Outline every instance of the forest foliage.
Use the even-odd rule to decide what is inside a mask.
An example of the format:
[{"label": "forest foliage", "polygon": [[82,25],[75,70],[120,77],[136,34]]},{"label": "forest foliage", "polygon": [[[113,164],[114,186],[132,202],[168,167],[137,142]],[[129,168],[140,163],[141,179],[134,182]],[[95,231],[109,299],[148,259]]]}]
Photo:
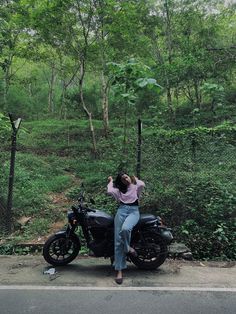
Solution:
[{"label": "forest foliage", "polygon": [[195,257],[206,258],[235,258],[235,219],[236,197],[235,193],[236,113],[236,18],[235,1],[207,0],[160,0],[156,1],[72,0],[0,0],[0,119],[1,160],[0,197],[6,200],[11,128],[7,116],[8,111],[23,119],[18,145],[14,206],[16,217],[31,215],[36,218],[23,233],[27,236],[31,234],[46,234],[54,219],[61,219],[61,213],[42,209],[52,205],[46,195],[67,190],[68,197],[74,197],[78,192],[78,187],[73,186],[72,174],[84,181],[89,193],[96,199],[97,205],[113,213],[115,204],[105,196],[106,177],[123,167],[134,174],[136,165],[136,119],[141,118],[143,122],[142,165],[142,177],[148,185],[142,203],[142,211],[151,211],[164,217],[167,223],[173,227],[176,238],[183,241],[191,247]]}]

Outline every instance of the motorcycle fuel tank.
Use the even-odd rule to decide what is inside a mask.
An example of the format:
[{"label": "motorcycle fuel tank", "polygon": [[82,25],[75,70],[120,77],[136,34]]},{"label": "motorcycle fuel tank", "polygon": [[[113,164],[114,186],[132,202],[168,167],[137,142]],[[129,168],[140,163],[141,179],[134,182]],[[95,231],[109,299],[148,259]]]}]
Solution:
[{"label": "motorcycle fuel tank", "polygon": [[89,212],[87,217],[88,221],[88,225],[92,227],[107,227],[113,224],[114,218],[108,214],[102,211],[98,210],[95,211],[97,212]]}]

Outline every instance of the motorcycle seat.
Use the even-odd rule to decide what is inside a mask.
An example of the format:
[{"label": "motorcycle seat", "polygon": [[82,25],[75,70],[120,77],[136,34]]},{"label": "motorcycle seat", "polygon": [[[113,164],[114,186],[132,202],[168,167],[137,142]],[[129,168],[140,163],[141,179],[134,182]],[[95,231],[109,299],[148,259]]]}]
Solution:
[{"label": "motorcycle seat", "polygon": [[156,216],[155,216],[151,214],[141,214],[140,217],[138,224],[139,226],[142,225],[146,224],[147,222],[151,222],[157,220]]}]

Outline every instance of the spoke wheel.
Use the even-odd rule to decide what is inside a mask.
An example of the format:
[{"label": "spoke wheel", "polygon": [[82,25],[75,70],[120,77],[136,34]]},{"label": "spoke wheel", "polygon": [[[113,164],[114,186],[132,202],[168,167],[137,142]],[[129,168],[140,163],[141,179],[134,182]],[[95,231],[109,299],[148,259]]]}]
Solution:
[{"label": "spoke wheel", "polygon": [[60,235],[55,235],[50,237],[45,243],[43,249],[43,255],[45,260],[50,264],[56,266],[62,266],[67,264],[74,260],[77,255],[78,255],[80,248],[80,244],[78,240],[74,235],[74,237],[66,238],[66,234],[58,234]]},{"label": "spoke wheel", "polygon": [[143,239],[135,243],[133,243],[133,247],[134,247],[138,255],[137,257],[131,256],[130,257],[131,261],[139,268],[141,269],[152,270],[157,268],[164,263],[165,260],[168,254],[168,251],[167,246],[162,239],[157,233],[153,232],[148,232],[143,235]]}]

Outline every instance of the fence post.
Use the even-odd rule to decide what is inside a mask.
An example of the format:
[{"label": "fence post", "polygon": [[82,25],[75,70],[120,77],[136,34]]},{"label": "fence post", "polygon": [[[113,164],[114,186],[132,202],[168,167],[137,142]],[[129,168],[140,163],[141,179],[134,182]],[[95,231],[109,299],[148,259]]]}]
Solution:
[{"label": "fence post", "polygon": [[195,164],[196,160],[196,150],[197,142],[195,136],[195,134],[193,138],[192,136],[191,146],[192,158],[193,163]]},{"label": "fence post", "polygon": [[5,218],[6,216],[6,230],[9,234],[12,230],[12,204],[13,194],[14,174],[15,159],[16,149],[16,143],[17,133],[20,127],[21,122],[21,118],[16,119],[14,122],[12,114],[9,114],[10,121],[12,126],[12,139],[11,152],[10,169],[9,178],[8,195],[6,213]]},{"label": "fence post", "polygon": [[140,178],[141,166],[141,140],[142,124],[141,119],[138,119],[138,134],[137,151],[137,162],[136,169],[137,177]]}]

